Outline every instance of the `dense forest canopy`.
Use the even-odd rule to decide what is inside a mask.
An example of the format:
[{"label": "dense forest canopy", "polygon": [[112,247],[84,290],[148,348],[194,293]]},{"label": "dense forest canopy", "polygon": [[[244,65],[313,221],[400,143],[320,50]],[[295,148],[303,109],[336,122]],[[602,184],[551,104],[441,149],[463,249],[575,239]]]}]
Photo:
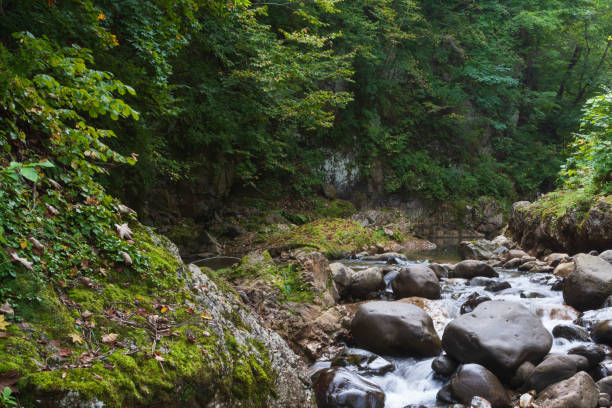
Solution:
[{"label": "dense forest canopy", "polygon": [[[277,2],[168,0],[5,0],[0,3],[0,19],[3,153],[13,161],[27,161],[23,149],[34,149],[40,157],[63,154],[63,163],[110,173],[103,179],[113,192],[137,205],[146,192],[182,183],[223,197],[232,187],[280,182],[301,194],[322,183],[322,163],[333,153],[350,158],[350,165],[365,178],[377,172],[384,174],[384,190],[443,201],[486,195],[512,200],[552,188],[580,120],[584,103],[596,95],[609,102],[612,43],[612,4],[606,0],[551,1],[517,0],[510,1],[318,0]],[[601,158],[609,151],[609,136],[588,140]],[[45,106],[56,109],[60,126],[44,115],[33,115],[31,110]],[[33,88],[39,101],[22,102],[31,97]],[[137,160],[135,169],[120,165]],[[65,127],[64,132],[54,133],[55,126]],[[588,161],[589,151],[577,154]],[[609,172],[596,176],[609,181]],[[574,158],[566,167],[572,172]]]}]

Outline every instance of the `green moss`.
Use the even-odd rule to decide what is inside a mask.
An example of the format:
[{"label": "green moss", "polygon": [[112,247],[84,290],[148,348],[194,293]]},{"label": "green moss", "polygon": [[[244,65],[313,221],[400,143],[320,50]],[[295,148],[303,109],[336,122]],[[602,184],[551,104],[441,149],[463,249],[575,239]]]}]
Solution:
[{"label": "green moss", "polygon": [[357,212],[357,210],[353,204],[347,201],[338,199],[330,202],[322,200],[316,202],[316,206],[314,211],[316,216],[319,218],[345,218],[349,217]]},{"label": "green moss", "polygon": [[272,236],[268,240],[267,246],[272,247],[301,247],[314,248],[323,252],[331,258],[335,258],[340,254],[346,255],[352,251],[360,249],[363,245],[371,245],[376,242],[376,238],[371,231],[363,227],[355,221],[334,218],[325,218],[295,228],[290,231]]},{"label": "green moss", "polygon": [[194,220],[190,218],[184,218],[179,220],[177,224],[168,231],[167,235],[170,240],[180,246],[184,246],[192,242],[198,238],[199,234],[199,229]]}]

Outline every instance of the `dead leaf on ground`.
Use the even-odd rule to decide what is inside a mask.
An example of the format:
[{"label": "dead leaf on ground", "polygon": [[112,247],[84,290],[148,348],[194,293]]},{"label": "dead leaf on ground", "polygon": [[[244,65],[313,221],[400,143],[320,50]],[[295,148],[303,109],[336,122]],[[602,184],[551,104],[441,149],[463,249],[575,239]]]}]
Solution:
[{"label": "dead leaf on ground", "polygon": [[123,251],[120,254],[126,264],[131,265],[133,264],[133,262],[130,256],[127,252]]},{"label": "dead leaf on ground", "polygon": [[45,204],[46,207],[50,214],[54,216],[58,216],[60,213],[56,208],[49,204]]},{"label": "dead leaf on ground", "polygon": [[8,249],[7,251],[9,254],[10,258],[12,262],[18,262],[22,264],[25,268],[31,271],[33,271],[33,263],[29,261],[25,258],[23,258],[17,255],[17,251],[13,249]]},{"label": "dead leaf on ground", "polygon": [[69,335],[69,336],[73,342],[74,343],[83,344],[83,339],[80,335],[76,333],[73,333]]},{"label": "dead leaf on ground", "polygon": [[123,239],[132,239],[132,235],[133,233],[126,222],[122,224],[115,224],[118,233],[120,238]]},{"label": "dead leaf on ground", "polygon": [[160,355],[156,355],[155,358],[157,361],[161,362],[165,361],[165,358]]},{"label": "dead leaf on ground", "polygon": [[61,376],[62,379],[65,379],[67,377],[67,373],[68,372],[64,371]]},{"label": "dead leaf on ground", "polygon": [[8,333],[4,332],[0,332],[0,338],[8,338],[12,336]]},{"label": "dead leaf on ground", "polygon": [[14,310],[8,302],[7,300],[0,308],[0,312],[6,315],[14,315]]},{"label": "dead leaf on ground", "polygon": [[68,357],[72,355],[73,353],[72,349],[66,348],[61,348],[58,354],[61,357]]},{"label": "dead leaf on ground", "polygon": [[119,335],[116,333],[110,333],[102,336],[102,342],[106,344],[111,344],[116,342],[118,338]]}]

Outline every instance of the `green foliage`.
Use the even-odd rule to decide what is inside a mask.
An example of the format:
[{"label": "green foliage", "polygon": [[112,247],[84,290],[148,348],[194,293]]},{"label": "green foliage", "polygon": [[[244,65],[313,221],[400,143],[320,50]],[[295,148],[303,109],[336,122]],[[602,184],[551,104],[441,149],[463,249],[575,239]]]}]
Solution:
[{"label": "green foliage", "polygon": [[575,136],[570,148],[571,152],[566,162],[562,167],[560,175],[566,189],[583,189],[593,194],[602,194],[607,195],[612,193],[612,92],[608,91],[587,101],[584,110],[584,115],[581,121],[580,130]]},{"label": "green foliage", "polygon": [[1,393],[0,394],[0,406],[4,408],[17,407],[18,405],[17,401],[13,395],[12,396],[12,392],[10,388],[5,386]]}]

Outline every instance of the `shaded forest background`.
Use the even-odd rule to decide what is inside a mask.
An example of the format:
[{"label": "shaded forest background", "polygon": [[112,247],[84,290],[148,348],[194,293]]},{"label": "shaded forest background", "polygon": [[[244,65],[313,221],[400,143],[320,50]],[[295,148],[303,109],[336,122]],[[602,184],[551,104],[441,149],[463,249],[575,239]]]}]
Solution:
[{"label": "shaded forest background", "polygon": [[[237,189],[280,190],[306,196],[325,181],[324,164],[330,156],[347,158],[347,166],[363,180],[380,178],[379,194],[393,193],[443,202],[485,195],[510,201],[553,189],[583,115],[585,100],[609,92],[611,65],[612,4],[606,0],[413,1],[409,0],[282,0],[267,2],[177,0],[1,0],[0,5],[0,36],[5,90],[15,78],[39,78],[37,84],[44,87],[44,76],[63,82],[53,59],[76,58],[89,68],[107,74],[95,84],[121,83],[100,93],[76,77],[76,81],[91,97],[84,97],[76,108],[98,129],[113,130],[98,136],[105,141],[97,153],[89,148],[74,151],[78,157],[94,162],[105,187],[138,209],[158,199],[160,190],[222,199]],[[128,160],[114,161],[103,152],[119,153]],[[20,139],[20,133],[2,130],[7,139]],[[6,153],[11,142],[3,142]],[[112,98],[119,91],[122,100]]]}]

